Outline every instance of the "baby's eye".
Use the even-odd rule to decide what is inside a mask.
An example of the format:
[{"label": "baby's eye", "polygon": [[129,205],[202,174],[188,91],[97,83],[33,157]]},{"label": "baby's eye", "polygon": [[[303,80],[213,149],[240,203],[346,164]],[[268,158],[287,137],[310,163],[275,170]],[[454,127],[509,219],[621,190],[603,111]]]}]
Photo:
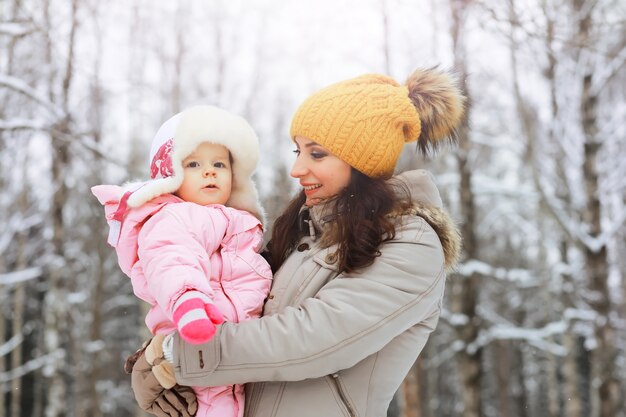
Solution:
[{"label": "baby's eye", "polygon": [[201,165],[197,162],[195,161],[191,161],[187,163],[186,163],[185,167],[188,168],[196,168],[200,166]]},{"label": "baby's eye", "polygon": [[219,168],[226,168],[226,164],[222,162],[216,162],[212,165],[214,165],[214,167]]}]

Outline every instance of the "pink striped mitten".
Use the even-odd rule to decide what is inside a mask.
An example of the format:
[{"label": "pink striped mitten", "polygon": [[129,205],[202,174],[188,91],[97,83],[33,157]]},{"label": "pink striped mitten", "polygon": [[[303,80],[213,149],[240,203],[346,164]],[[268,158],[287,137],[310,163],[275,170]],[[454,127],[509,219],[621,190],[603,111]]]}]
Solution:
[{"label": "pink striped mitten", "polygon": [[209,341],[214,335],[216,331],[216,324],[220,324],[224,321],[222,315],[208,296],[198,291],[192,290],[186,292],[174,303],[173,320],[183,340],[193,344],[201,344]]}]

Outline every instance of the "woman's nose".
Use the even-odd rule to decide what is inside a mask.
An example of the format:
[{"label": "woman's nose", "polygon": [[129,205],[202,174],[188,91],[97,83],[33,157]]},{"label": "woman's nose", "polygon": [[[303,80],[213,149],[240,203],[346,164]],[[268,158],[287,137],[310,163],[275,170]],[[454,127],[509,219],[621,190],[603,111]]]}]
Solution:
[{"label": "woman's nose", "polygon": [[297,178],[304,176],[306,174],[307,170],[306,164],[298,157],[294,162],[291,169],[290,174],[292,177]]}]

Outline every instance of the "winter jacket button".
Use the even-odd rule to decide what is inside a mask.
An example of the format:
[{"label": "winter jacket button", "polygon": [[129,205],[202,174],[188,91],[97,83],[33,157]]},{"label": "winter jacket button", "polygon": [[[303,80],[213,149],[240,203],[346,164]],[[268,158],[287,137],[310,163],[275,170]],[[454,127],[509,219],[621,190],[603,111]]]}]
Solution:
[{"label": "winter jacket button", "polygon": [[274,295],[273,294],[269,294],[268,297],[269,300],[274,299]]},{"label": "winter jacket button", "polygon": [[297,250],[300,252],[302,252],[309,249],[309,244],[305,243],[301,243],[303,244],[298,245]]},{"label": "winter jacket button", "polygon": [[337,257],[336,253],[328,253],[325,258],[325,262],[329,264],[333,264],[336,262],[337,258]]}]

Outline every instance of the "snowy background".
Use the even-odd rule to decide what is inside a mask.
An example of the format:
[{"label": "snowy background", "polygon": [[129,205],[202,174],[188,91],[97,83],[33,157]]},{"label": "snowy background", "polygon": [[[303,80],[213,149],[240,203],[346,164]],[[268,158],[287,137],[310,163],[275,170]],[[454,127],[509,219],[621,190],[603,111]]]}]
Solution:
[{"label": "snowy background", "polygon": [[434,173],[448,209],[461,226],[465,240],[464,262],[449,278],[440,324],[391,405],[389,416],[624,417],[626,390],[626,101],[626,0],[190,0],[168,1],[128,0],[1,0],[0,5],[0,310],[0,416],[139,416],[121,363],[145,338],[143,310],[117,266],[112,249],[105,244],[106,228],[99,205],[89,192],[90,185],[146,178],[149,144],[158,126],[174,113],[196,103],[214,104],[245,116],[260,135],[262,154],[256,179],[271,220],[296,190],[287,173],[293,157],[287,129],[295,108],[308,94],[330,83],[369,72],[387,73],[402,82],[414,68],[438,65],[458,72],[470,97],[469,118],[456,148],[448,147],[433,159],[419,158],[412,146],[403,153],[399,170],[423,167]]}]

